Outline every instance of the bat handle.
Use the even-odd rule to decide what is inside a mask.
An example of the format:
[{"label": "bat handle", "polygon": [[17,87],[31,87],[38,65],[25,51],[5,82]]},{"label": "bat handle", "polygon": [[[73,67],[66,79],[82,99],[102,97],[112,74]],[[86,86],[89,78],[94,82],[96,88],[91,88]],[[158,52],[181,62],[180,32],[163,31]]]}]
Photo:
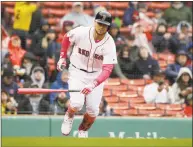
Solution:
[{"label": "bat handle", "polygon": [[68,92],[80,92],[82,90],[68,90]]}]

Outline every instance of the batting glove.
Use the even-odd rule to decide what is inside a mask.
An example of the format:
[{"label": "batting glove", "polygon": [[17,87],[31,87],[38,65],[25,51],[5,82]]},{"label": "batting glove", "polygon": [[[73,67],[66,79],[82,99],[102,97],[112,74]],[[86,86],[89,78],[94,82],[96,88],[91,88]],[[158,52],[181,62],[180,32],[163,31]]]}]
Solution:
[{"label": "batting glove", "polygon": [[62,71],[64,68],[65,66],[66,68],[66,59],[64,58],[60,58],[57,64],[57,69],[58,71]]},{"label": "batting glove", "polygon": [[85,86],[81,91],[81,93],[87,95],[92,92],[94,88],[98,85],[96,80],[95,82],[94,80],[94,82]]}]

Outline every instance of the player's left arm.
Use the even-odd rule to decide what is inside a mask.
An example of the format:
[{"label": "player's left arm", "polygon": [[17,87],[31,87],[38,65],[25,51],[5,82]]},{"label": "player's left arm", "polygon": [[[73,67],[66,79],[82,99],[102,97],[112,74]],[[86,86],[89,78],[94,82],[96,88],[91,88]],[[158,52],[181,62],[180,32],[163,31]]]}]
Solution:
[{"label": "player's left arm", "polygon": [[110,44],[112,45],[107,45],[110,46],[106,49],[104,49],[104,56],[103,60],[102,71],[98,77],[89,85],[86,86],[81,92],[84,94],[88,94],[96,87],[102,83],[107,79],[108,79],[112,72],[114,65],[115,64],[117,64],[116,50],[115,46],[114,41]]}]

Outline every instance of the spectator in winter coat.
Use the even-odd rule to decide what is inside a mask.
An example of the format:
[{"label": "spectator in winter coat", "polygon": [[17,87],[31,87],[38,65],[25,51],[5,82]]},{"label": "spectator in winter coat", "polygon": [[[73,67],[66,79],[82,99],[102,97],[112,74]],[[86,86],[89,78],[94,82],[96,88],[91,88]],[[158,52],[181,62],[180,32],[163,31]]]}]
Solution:
[{"label": "spectator in winter coat", "polygon": [[133,1],[128,3],[128,8],[125,10],[123,18],[123,23],[125,26],[132,25],[134,22],[139,20],[139,14],[137,10],[137,8],[138,2]]},{"label": "spectator in winter coat", "polygon": [[134,44],[139,47],[144,46],[146,48],[150,55],[153,55],[151,54],[155,51],[153,51],[153,47],[151,43],[149,42],[148,41],[146,34],[144,32],[144,28],[141,24],[137,23],[135,23],[132,28],[131,34],[135,36],[135,39]]},{"label": "spectator in winter coat", "polygon": [[189,58],[188,65],[192,66],[193,60],[193,42],[192,42],[188,44],[185,49],[185,52],[187,52]]},{"label": "spectator in winter coat", "polygon": [[140,47],[139,54],[139,58],[134,64],[133,70],[133,74],[132,74],[131,78],[139,78],[150,79],[151,77],[154,73],[154,72],[159,70],[160,68],[158,62],[151,57],[148,52],[146,48],[144,47]]},{"label": "spectator in winter coat", "polygon": [[65,113],[67,110],[69,102],[69,98],[65,92],[60,92],[62,93],[58,93],[54,101],[54,103],[55,104],[51,105],[51,109],[52,113],[61,115],[65,114]]},{"label": "spectator in winter coat", "polygon": [[172,2],[172,6],[170,8],[166,9],[163,17],[170,26],[173,26],[171,25],[175,26],[181,21],[186,21],[192,24],[192,13],[190,9],[191,8],[186,7],[183,2],[178,1],[174,2],[176,1]]},{"label": "spectator in winter coat", "polygon": [[121,47],[121,45],[125,44],[125,39],[121,34],[120,36],[120,31],[118,26],[114,23],[112,23],[109,31],[110,35],[112,36],[114,41],[115,41],[116,49],[117,47],[117,51],[118,53]]},{"label": "spectator in winter coat", "polygon": [[[32,95],[28,95],[23,98],[20,102],[18,106],[18,114],[31,114],[35,115],[40,114],[48,114],[50,113],[50,109],[49,102],[45,100],[46,98],[41,94],[30,94]],[[38,85],[35,85],[33,84],[29,87],[34,88],[38,88]]]},{"label": "spectator in winter coat", "polygon": [[179,33],[176,34],[175,37],[177,39],[178,45],[178,49],[184,49],[188,43],[189,44],[191,41],[192,43],[192,33],[189,33],[189,27],[187,23],[186,22],[182,22],[179,28],[179,32],[178,30]]},{"label": "spectator in winter coat", "polygon": [[6,91],[9,95],[17,100],[17,91],[18,87],[16,83],[14,81],[14,74],[13,69],[4,69],[3,71],[2,80],[2,84],[1,86],[2,90]]},{"label": "spectator in winter coat", "polygon": [[[68,82],[67,84],[68,78],[68,72],[67,70],[63,70],[63,71],[58,73],[56,80],[53,84],[52,82],[51,89],[68,89]],[[50,96],[50,104],[54,104],[53,103],[56,98],[57,94],[55,93],[51,93]],[[67,94],[67,97],[69,97],[69,93],[65,93]]]},{"label": "spectator in winter coat", "polygon": [[171,99],[169,93],[170,89],[166,83],[165,85],[165,73],[162,71],[155,71],[153,76],[153,80],[154,82],[145,86],[143,95],[146,102],[147,103],[170,103]]},{"label": "spectator in winter coat", "polygon": [[24,87],[28,87],[33,84],[37,85],[39,88],[47,88],[48,86],[45,82],[45,72],[44,70],[41,66],[37,65],[32,69],[31,73],[30,80],[25,83],[24,86]]},{"label": "spectator in winter coat", "polygon": [[14,68],[14,66],[17,67],[15,66],[20,67],[21,65],[21,63],[26,52],[26,51],[21,48],[21,41],[19,37],[17,36],[12,36],[9,42],[8,46],[9,56],[11,62]]},{"label": "spectator in winter coat", "polygon": [[83,9],[83,3],[81,2],[74,2],[72,6],[72,10],[71,12],[67,14],[63,17],[62,18],[60,22],[60,26],[62,29],[63,23],[63,22],[67,20],[75,22],[74,23],[73,28],[80,26],[88,26],[92,25],[92,24],[94,20],[92,17],[84,13],[83,11],[84,7]]},{"label": "spectator in winter coat", "polygon": [[[176,56],[176,62],[173,64],[169,64],[167,68],[166,69],[166,75],[168,79],[170,82],[170,84],[173,84],[175,81],[177,77],[180,70],[180,68],[188,66],[186,65],[188,60],[188,56],[186,52],[182,50],[178,51],[178,52]],[[191,66],[190,69],[192,69]]]},{"label": "spectator in winter coat", "polygon": [[[188,102],[187,99],[188,101],[187,96],[190,94],[192,94],[192,81],[193,83],[192,77],[192,73],[189,68],[185,67],[182,67],[180,70],[176,79],[176,81],[172,86],[172,90],[171,94],[172,98],[172,103],[179,104],[183,104],[184,102]],[[186,104],[189,105],[188,103]]]},{"label": "spectator in winter coat", "polygon": [[155,33],[153,34],[152,43],[156,51],[156,52],[160,53],[167,52],[165,53],[169,52],[176,53],[176,50],[178,47],[177,39],[174,38],[171,33],[167,33],[167,26],[164,24],[159,24]]},{"label": "spectator in winter coat", "polygon": [[113,72],[112,76],[122,78],[129,78],[132,73],[132,71],[135,61],[138,60],[139,56],[138,57],[139,52],[139,48],[138,47],[134,45],[134,38],[135,40],[134,36],[129,36],[128,41],[127,39],[127,44],[123,45],[121,50],[119,54],[118,55],[118,64],[116,64],[114,69]]}]

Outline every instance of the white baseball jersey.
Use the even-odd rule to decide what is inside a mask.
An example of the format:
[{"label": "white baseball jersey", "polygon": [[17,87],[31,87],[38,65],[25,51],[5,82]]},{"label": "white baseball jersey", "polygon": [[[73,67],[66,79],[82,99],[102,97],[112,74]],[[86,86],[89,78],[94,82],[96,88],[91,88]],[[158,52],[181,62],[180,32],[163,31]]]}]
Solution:
[{"label": "white baseball jersey", "polygon": [[73,50],[70,59],[71,64],[75,66],[80,69],[83,69],[89,72],[98,71],[100,71],[102,67],[102,64],[115,64],[117,63],[116,50],[115,44],[113,38],[109,35],[108,31],[105,36],[101,41],[97,42],[95,42],[93,34],[94,34],[94,27],[85,27],[81,26],[74,29],[68,32],[67,35],[68,36],[71,43],[72,44],[74,44]]}]

